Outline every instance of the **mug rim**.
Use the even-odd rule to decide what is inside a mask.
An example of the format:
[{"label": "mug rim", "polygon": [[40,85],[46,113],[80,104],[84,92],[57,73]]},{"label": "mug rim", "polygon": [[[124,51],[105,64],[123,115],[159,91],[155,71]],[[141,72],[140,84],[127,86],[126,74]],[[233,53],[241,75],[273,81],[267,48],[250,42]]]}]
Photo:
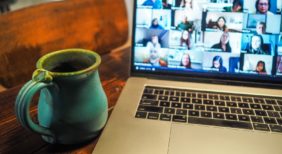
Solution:
[{"label": "mug rim", "polygon": [[[37,69],[41,69],[45,70],[49,72],[51,76],[56,77],[62,77],[71,76],[80,75],[91,72],[92,71],[97,69],[101,62],[101,58],[100,55],[93,51],[85,49],[75,48],[69,48],[71,49],[67,49],[59,50],[55,51],[42,56],[37,62],[36,65]],[[68,72],[53,72],[43,67],[44,62],[49,58],[53,56],[65,53],[71,53],[69,52],[80,53],[84,53],[95,57],[95,63],[94,63],[90,66],[84,69],[78,71]]]}]

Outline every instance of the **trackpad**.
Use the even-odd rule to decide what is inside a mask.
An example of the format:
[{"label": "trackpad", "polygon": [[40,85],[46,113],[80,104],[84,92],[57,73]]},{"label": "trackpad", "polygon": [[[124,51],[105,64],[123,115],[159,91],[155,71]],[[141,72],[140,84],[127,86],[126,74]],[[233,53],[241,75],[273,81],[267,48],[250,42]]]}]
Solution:
[{"label": "trackpad", "polygon": [[238,154],[242,153],[253,154],[269,154],[267,153],[276,154],[281,154],[282,150],[282,134],[274,134],[266,132],[260,132],[248,130],[236,129],[220,127],[214,127],[201,125],[183,124],[173,123],[171,130],[169,146],[169,154],[232,154]]}]

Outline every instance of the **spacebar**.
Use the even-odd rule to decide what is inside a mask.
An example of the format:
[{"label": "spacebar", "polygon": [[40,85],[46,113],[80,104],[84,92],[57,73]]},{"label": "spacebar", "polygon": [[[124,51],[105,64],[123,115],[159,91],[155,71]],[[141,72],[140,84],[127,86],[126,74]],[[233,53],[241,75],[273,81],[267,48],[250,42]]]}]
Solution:
[{"label": "spacebar", "polygon": [[214,119],[205,119],[201,118],[189,117],[188,119],[188,123],[196,124],[211,125],[216,126],[229,127],[236,128],[249,129],[253,129],[251,123],[245,122],[234,121],[230,121]]}]

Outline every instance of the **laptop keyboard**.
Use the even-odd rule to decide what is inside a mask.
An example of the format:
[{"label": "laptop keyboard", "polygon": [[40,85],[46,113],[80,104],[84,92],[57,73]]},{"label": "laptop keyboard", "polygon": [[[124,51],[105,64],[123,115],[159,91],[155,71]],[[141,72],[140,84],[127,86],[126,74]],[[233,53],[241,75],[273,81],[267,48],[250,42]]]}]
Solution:
[{"label": "laptop keyboard", "polygon": [[255,95],[243,95],[228,93],[221,93],[202,91],[187,90],[181,89],[162,88],[160,87],[146,86],[145,88],[135,116],[137,118],[185,123],[208,125],[224,127],[228,127],[254,130],[275,132],[282,133],[282,97],[257,96]]}]

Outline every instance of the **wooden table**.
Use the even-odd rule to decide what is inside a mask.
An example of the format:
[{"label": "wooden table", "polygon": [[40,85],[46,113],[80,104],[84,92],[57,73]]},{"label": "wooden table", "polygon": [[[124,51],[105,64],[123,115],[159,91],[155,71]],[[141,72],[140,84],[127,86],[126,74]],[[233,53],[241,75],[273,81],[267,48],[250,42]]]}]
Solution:
[{"label": "wooden table", "polygon": [[[90,142],[79,145],[66,146],[58,145],[51,145],[44,142],[39,135],[29,131],[23,128],[16,119],[14,109],[14,105],[16,96],[22,85],[20,85],[0,93],[0,154],[4,154],[9,153],[13,154],[20,153],[18,154],[33,153],[76,153],[83,154],[92,152],[99,138],[94,139]],[[102,63],[99,69],[100,77],[102,81],[103,86],[108,98],[109,107],[113,107],[115,104],[125,84],[125,82],[129,76],[129,60],[130,48],[126,48],[121,50],[112,52],[103,56],[102,57]],[[38,96],[33,101],[31,109],[30,109],[32,117],[36,120],[37,110],[36,103]]]}]

